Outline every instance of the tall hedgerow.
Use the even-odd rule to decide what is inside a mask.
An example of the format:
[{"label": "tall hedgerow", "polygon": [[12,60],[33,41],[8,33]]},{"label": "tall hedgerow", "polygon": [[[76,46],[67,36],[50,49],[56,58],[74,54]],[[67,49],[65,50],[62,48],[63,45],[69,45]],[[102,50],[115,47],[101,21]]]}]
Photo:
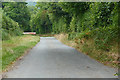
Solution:
[{"label": "tall hedgerow", "polygon": [[10,39],[11,36],[18,36],[22,34],[22,31],[19,26],[17,22],[14,21],[3,13],[2,16],[2,40],[6,40]]}]

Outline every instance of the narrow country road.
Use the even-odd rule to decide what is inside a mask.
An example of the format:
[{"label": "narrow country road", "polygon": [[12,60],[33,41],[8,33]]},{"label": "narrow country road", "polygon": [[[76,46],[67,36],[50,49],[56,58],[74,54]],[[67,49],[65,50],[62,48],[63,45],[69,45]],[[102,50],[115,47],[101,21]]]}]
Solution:
[{"label": "narrow country road", "polygon": [[102,64],[79,52],[73,48],[67,46],[63,44],[59,41],[57,40],[53,37],[40,37],[41,39],[39,43],[25,56],[24,57],[22,60],[20,60],[18,65],[12,70],[6,73],[7,78],[112,78],[116,77],[113,75],[116,73],[115,69],[105,66]]}]

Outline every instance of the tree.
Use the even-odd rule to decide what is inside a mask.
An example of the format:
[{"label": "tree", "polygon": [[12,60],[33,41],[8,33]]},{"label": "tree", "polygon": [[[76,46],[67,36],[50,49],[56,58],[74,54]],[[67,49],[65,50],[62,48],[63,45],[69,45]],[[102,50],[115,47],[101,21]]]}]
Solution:
[{"label": "tree", "polygon": [[36,14],[32,14],[31,19],[31,27],[32,31],[35,31],[40,34],[50,33],[51,31],[51,22],[50,22],[48,14],[46,10],[41,9],[39,10],[38,11]]},{"label": "tree", "polygon": [[26,5],[28,3],[24,2],[4,2],[3,4],[2,2],[3,9],[6,15],[8,16],[15,21],[19,23],[20,27],[25,31],[30,31],[29,20],[30,22],[30,14],[28,9]]}]

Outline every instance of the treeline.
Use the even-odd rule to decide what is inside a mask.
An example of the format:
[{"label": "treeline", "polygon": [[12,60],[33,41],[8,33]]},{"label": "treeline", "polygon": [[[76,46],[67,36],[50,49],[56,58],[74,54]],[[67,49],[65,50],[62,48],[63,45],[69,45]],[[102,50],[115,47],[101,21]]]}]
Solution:
[{"label": "treeline", "polygon": [[70,3],[71,2],[61,2],[55,3],[57,2],[45,3],[39,3],[38,1],[36,8],[37,6],[36,14],[33,14],[31,20],[31,26],[33,31],[35,31],[40,34],[51,33],[53,34],[66,33],[68,34],[68,38],[69,40],[74,39],[89,38],[89,37],[94,39],[97,47],[103,49],[107,49],[111,43],[111,41],[117,41],[118,39],[118,3],[116,2],[82,2],[78,3],[74,2]]},{"label": "treeline", "polygon": [[111,43],[111,41],[117,42],[118,38],[118,2],[74,2],[54,2],[46,3],[38,2],[36,6],[30,6],[28,7],[26,2],[6,2],[2,4],[3,16],[3,27],[2,25],[3,33],[3,39],[5,39],[4,37],[6,34],[6,39],[9,32],[11,36],[12,35],[15,34],[15,35],[19,35],[23,32],[21,31],[34,31],[38,33],[36,34],[44,34],[48,33],[55,34],[64,33],[68,34],[68,39],[71,40],[78,40],[84,38],[89,39],[87,38],[91,38],[94,39],[95,43],[95,46],[101,49],[103,49],[108,50],[109,46]]},{"label": "treeline", "polygon": [[28,9],[26,4],[28,3],[24,2],[5,2],[3,3],[2,4],[2,9],[0,11],[2,12],[1,16],[2,14],[2,40],[7,40],[11,38],[12,36],[16,36],[21,35],[23,31],[29,31],[30,29],[29,23],[30,25],[29,21],[30,23],[30,13]]},{"label": "treeline", "polygon": [[[91,30],[102,27],[103,28],[112,26],[113,27],[119,26],[118,25],[118,3],[116,2],[104,2],[92,3],[88,2],[74,3],[69,3],[62,2],[58,3],[38,3],[37,5],[38,11],[36,15],[34,13],[33,23],[40,23],[35,25],[34,26],[34,27],[38,26],[39,25],[45,25],[49,26],[52,25],[52,30],[50,31],[56,33],[65,32],[79,32],[87,30]],[[40,26],[43,27],[44,29],[44,26]],[[49,21],[49,25],[48,23]]]}]

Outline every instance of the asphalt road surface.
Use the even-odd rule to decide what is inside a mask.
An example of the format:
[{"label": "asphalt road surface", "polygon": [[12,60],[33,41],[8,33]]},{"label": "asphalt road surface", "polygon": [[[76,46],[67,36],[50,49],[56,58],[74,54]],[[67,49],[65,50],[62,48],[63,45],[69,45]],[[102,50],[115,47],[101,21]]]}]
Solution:
[{"label": "asphalt road surface", "polygon": [[21,60],[20,60],[18,65],[12,70],[6,73],[7,78],[115,78],[114,74],[116,73],[116,70],[112,68],[105,66],[102,64],[98,62],[84,54],[79,52],[73,48],[70,47],[63,44],[59,41],[57,40],[53,37],[40,37],[41,39],[39,43]]}]

